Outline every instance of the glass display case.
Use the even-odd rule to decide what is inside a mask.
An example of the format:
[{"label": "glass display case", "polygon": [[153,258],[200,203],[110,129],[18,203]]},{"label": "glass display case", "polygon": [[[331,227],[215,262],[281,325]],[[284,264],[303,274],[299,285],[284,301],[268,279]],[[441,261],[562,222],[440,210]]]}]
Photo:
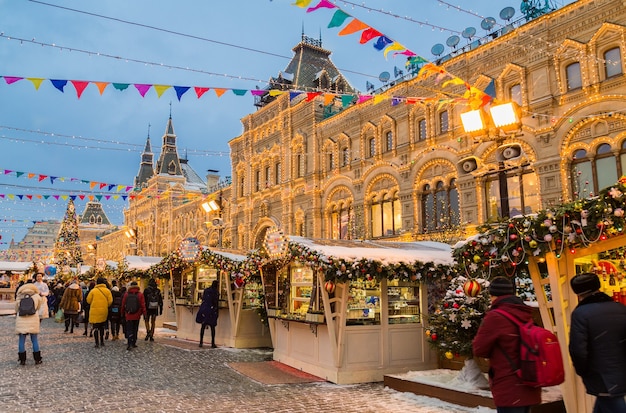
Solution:
[{"label": "glass display case", "polygon": [[260,281],[250,281],[245,284],[243,298],[243,308],[257,308],[263,305],[262,300],[262,285]]},{"label": "glass display case", "polygon": [[388,314],[389,324],[418,323],[421,321],[420,314],[419,286],[417,282],[402,282],[398,280],[392,280],[388,282],[387,294],[388,300]]},{"label": "glass display case", "polygon": [[218,274],[217,269],[204,266],[198,266],[196,270],[196,278],[195,299],[194,303],[198,304],[202,302],[202,297],[205,289],[210,287],[213,281],[217,280]]},{"label": "glass display case", "polygon": [[291,282],[290,291],[290,299],[289,312],[304,318],[311,304],[313,287],[313,270],[309,267],[292,264],[289,269]]},{"label": "glass display case", "polygon": [[380,301],[381,291],[380,286],[376,280],[366,281],[359,280],[350,282],[349,287],[349,293],[347,309],[346,325],[366,325],[364,324],[375,325],[380,324]]}]

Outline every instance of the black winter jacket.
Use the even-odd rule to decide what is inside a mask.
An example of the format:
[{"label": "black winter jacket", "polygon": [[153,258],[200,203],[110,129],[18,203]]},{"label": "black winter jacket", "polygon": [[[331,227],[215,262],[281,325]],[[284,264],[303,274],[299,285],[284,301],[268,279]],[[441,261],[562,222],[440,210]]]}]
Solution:
[{"label": "black winter jacket", "polygon": [[626,306],[615,302],[606,294],[598,292],[581,300],[572,313],[571,320],[569,352],[576,371],[581,377],[586,387],[587,393],[597,396],[626,396]]}]

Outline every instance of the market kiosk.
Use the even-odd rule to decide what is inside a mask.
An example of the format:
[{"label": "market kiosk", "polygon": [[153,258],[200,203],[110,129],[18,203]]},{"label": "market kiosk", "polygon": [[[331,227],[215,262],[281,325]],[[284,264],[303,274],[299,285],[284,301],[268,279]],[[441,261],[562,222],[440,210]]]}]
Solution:
[{"label": "market kiosk", "polygon": [[437,368],[437,356],[429,347],[425,339],[424,322],[428,317],[428,290],[424,281],[429,278],[445,279],[453,262],[450,245],[433,242],[393,243],[362,241],[315,240],[297,237],[284,238],[282,242],[276,242],[276,236],[268,232],[266,243],[270,257],[262,266],[262,278],[273,348],[273,359],[338,384],[345,384],[382,381],[385,374]]},{"label": "market kiosk", "polygon": [[253,276],[248,276],[246,283],[241,282],[246,258],[245,256],[219,251],[210,251],[199,246],[197,251],[191,255],[180,248],[178,253],[187,263],[171,273],[172,290],[175,298],[176,316],[176,337],[182,339],[199,341],[201,324],[196,323],[196,316],[201,303],[204,289],[209,287],[215,279],[219,284],[219,301],[220,305],[218,321],[216,329],[216,344],[229,347],[242,348],[270,347],[271,343],[269,331],[259,312],[263,305],[259,300],[261,285]]},{"label": "market kiosk", "polygon": [[[626,234],[609,238],[604,237],[601,242],[590,243],[587,247],[562,251],[558,249],[546,254],[545,258],[531,257],[529,268],[535,288],[543,323],[557,333],[565,361],[565,382],[560,386],[567,412],[591,413],[593,409],[594,397],[587,395],[585,387],[570,361],[568,349],[571,314],[578,304],[577,295],[571,290],[570,281],[575,275],[584,272],[594,272],[599,275],[603,292],[626,305]],[[548,277],[541,276],[548,273]]]}]

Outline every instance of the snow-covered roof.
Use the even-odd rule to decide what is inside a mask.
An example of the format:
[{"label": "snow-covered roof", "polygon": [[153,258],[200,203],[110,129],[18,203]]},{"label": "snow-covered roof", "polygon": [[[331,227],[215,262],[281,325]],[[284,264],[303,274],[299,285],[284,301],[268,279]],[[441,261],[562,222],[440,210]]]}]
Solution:
[{"label": "snow-covered roof", "polygon": [[220,255],[233,261],[242,262],[246,260],[248,258],[244,255],[241,255],[224,251],[212,249],[208,247],[204,246],[203,248],[210,251],[211,253],[215,254]]},{"label": "snow-covered roof", "polygon": [[32,262],[7,261],[0,261],[0,271],[14,271],[21,272],[26,271],[31,265],[32,267]]},{"label": "snow-covered roof", "polygon": [[302,245],[327,257],[332,257],[352,261],[366,258],[379,261],[386,265],[418,261],[423,262],[433,262],[434,264],[453,265],[452,249],[448,244],[431,241],[403,242],[393,242],[368,240],[358,241],[315,239],[293,236],[289,236],[289,241]]},{"label": "snow-covered roof", "polygon": [[142,256],[128,255],[124,257],[128,265],[128,269],[141,270],[147,270],[152,266],[158,264],[164,257]]}]

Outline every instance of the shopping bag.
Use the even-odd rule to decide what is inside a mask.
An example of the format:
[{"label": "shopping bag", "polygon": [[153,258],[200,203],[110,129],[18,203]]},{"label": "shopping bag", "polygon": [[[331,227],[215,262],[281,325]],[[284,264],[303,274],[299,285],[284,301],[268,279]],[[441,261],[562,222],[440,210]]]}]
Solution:
[{"label": "shopping bag", "polygon": [[62,323],[64,320],[64,314],[62,309],[59,309],[56,313],[55,318],[55,322]]}]

